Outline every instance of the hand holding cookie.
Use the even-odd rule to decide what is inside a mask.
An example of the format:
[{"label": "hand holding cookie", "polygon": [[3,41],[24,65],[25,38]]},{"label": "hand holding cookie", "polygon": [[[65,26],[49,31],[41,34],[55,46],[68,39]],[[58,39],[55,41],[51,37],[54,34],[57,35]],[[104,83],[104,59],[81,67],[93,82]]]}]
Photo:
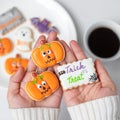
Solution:
[{"label": "hand holding cookie", "polygon": [[[96,74],[97,72],[97,78],[98,78],[96,82],[85,84],[81,84],[81,86],[76,86],[75,88],[67,89],[64,90],[64,95],[65,101],[68,107],[71,106],[77,105],[81,103],[82,103],[96,99],[108,96],[116,95],[117,93],[116,88],[113,82],[105,69],[99,60],[96,60],[94,64],[95,64]],[[80,64],[77,68],[74,67],[74,69],[70,69],[70,64],[67,63],[72,63],[76,61],[87,60],[87,58],[86,56],[76,41],[71,41],[70,44],[70,48],[63,40],[62,43],[63,44],[66,51],[66,57],[64,63],[69,65],[69,67],[67,66],[66,65],[67,72],[72,72],[72,75],[76,74],[76,71],[75,73],[73,72],[77,70],[76,69],[81,69],[85,68],[85,63],[83,67],[83,64],[85,62],[81,62],[81,66]],[[75,78],[77,79],[69,78],[68,79],[70,83],[72,79],[73,84],[76,81],[81,80],[81,82],[84,78],[82,72],[80,75]],[[63,88],[67,87],[67,86],[64,82]],[[95,78],[96,80],[96,77],[92,77]],[[64,73],[63,71],[62,75]],[[58,72],[57,70],[56,72]],[[89,68],[89,65],[88,66]]]},{"label": "hand holding cookie", "polygon": [[[57,78],[52,72],[54,72],[53,67],[49,67],[44,69],[37,67],[33,62],[31,58],[28,63],[28,67],[26,71],[21,66],[19,69],[11,78],[9,83],[8,94],[8,99],[9,107],[12,108],[19,108],[38,107],[44,107],[55,108],[59,108],[61,102],[62,92],[61,87],[59,87],[59,83],[57,80]],[[44,36],[40,36],[35,46],[35,48],[36,48],[43,44],[46,44],[47,40],[49,42],[54,40],[57,39],[57,35],[55,32],[51,32],[48,36],[48,38],[47,38]],[[48,81],[47,78],[48,76],[55,82],[56,80],[56,84],[55,85],[50,83],[50,82],[54,82],[52,81]],[[51,71],[51,72],[47,72],[47,71]],[[39,95],[37,94],[38,92],[39,94]],[[25,87],[26,85],[26,89]],[[35,91],[35,95],[34,93]]]},{"label": "hand holding cookie", "polygon": [[[58,85],[57,78],[50,74],[46,73],[46,71],[51,71],[54,75],[54,71],[59,77],[64,91],[64,95],[65,101],[68,107],[92,100],[108,96],[116,95],[117,93],[116,87],[103,66],[100,62],[101,61],[97,60],[93,63],[91,58],[86,59],[88,58],[86,56],[76,41],[71,41],[70,43],[70,47],[63,41],[58,40],[57,35],[55,32],[51,32],[46,40],[45,36],[40,36],[40,37],[36,45],[35,44],[35,49],[33,50],[37,55],[32,54],[32,59],[29,60],[27,72],[22,67],[11,77],[9,85],[8,94],[8,100],[10,108],[14,108],[37,107],[51,107],[58,108],[60,105],[62,95],[62,91],[60,86],[58,89]],[[60,44],[62,44],[65,50],[64,54],[63,49]],[[58,52],[60,50],[61,54],[59,56]],[[47,78],[51,79],[51,83],[50,82]],[[43,61],[40,63],[39,59]],[[51,55],[50,57],[49,53],[50,51]],[[48,41],[50,44],[46,43]],[[57,40],[55,43],[54,40]],[[55,44],[54,47],[52,44]],[[55,81],[53,82],[52,81],[53,79]],[[68,74],[67,78],[66,74]],[[56,81],[56,84],[51,84],[55,83]],[[53,58],[55,59],[50,59]],[[27,85],[25,84],[28,83]]]}]

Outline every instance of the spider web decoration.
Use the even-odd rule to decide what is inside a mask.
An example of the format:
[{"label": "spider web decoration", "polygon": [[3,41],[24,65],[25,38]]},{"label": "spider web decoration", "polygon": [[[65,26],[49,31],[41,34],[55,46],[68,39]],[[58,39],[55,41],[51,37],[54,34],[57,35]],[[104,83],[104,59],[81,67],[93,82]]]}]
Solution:
[{"label": "spider web decoration", "polygon": [[89,81],[92,82],[96,81],[97,79],[97,74],[95,73],[92,74],[94,75],[90,75]]}]

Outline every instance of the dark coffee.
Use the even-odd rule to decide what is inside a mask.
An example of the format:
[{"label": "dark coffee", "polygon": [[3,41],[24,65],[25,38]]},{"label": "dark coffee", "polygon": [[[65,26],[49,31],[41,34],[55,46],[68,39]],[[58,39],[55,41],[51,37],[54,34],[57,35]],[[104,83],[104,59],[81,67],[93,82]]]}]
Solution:
[{"label": "dark coffee", "polygon": [[110,29],[108,28],[98,28],[96,29],[89,35],[88,42],[89,47],[92,52],[97,56],[104,58],[108,58],[113,56],[118,52],[120,44],[118,36]]}]

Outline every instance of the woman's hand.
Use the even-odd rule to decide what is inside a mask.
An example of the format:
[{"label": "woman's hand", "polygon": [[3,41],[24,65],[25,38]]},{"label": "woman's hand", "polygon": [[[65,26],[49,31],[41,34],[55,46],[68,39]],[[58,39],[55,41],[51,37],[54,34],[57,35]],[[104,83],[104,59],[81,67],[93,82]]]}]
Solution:
[{"label": "woman's hand", "polygon": [[[61,102],[62,92],[61,87],[50,96],[39,102],[37,102],[33,100],[30,99],[26,93],[24,89],[25,89],[25,85],[27,81],[31,80],[31,74],[35,72],[37,69],[38,73],[40,73],[47,70],[47,69],[43,69],[45,70],[39,68],[35,65],[31,59],[30,58],[28,65],[28,67],[26,71],[21,66],[19,69],[15,74],[11,76],[9,83],[8,92],[8,99],[9,107],[12,108],[20,108],[37,107],[44,107],[55,108],[59,108]],[[45,36],[40,36],[40,37],[37,42],[35,46],[36,47],[37,47],[42,44],[46,43],[47,41],[49,42],[53,40],[56,40],[57,38],[57,34],[55,32],[51,32],[48,36],[47,40]],[[54,71],[52,67],[50,68],[48,68],[48,70],[55,72]]]},{"label": "woman's hand", "polygon": [[[82,103],[90,101],[96,99],[108,96],[116,95],[117,93],[116,87],[115,85],[111,79],[107,72],[99,60],[96,60],[95,62],[95,66],[98,77],[98,82],[95,82],[91,84],[79,86],[79,87],[64,91],[64,95],[65,101],[67,105],[68,106],[72,106]],[[87,58],[83,51],[82,50],[79,45],[76,41],[71,41],[70,44],[70,48],[63,40],[62,43],[63,44],[66,51],[66,57],[64,63],[69,63],[80,60]]]},{"label": "woman's hand", "polygon": [[[25,83],[30,80],[31,76],[31,73],[35,72],[37,68],[39,74],[47,69],[43,70],[41,69],[36,67],[32,60],[30,60],[28,64],[28,68],[25,72],[23,68],[19,68],[18,72],[11,77],[8,90],[8,101],[10,108],[17,108],[36,107],[43,107],[58,108],[60,105],[62,94],[61,86],[55,93],[54,93],[50,96],[42,101],[38,102],[36,102],[32,100],[29,98],[24,90]],[[115,85],[111,79],[107,72],[98,59],[97,61],[96,59],[95,64],[96,71],[98,75],[98,82],[95,82],[91,84],[80,86],[76,88],[64,91],[64,96],[67,106],[71,106],[79,104],[85,102],[100,98],[108,96],[116,95],[117,93],[117,91]],[[63,45],[65,49],[66,53],[65,60],[61,62],[61,63],[54,66],[55,67],[47,68],[50,70],[57,73],[57,66],[69,63],[87,58],[86,56],[76,41],[71,41],[70,44],[70,48],[64,41],[60,41]],[[56,39],[58,40],[57,35],[55,32],[51,32],[46,41],[46,39],[45,36],[41,36],[38,41],[36,45],[36,47],[40,45],[40,44],[44,44],[47,41],[49,42]]]}]

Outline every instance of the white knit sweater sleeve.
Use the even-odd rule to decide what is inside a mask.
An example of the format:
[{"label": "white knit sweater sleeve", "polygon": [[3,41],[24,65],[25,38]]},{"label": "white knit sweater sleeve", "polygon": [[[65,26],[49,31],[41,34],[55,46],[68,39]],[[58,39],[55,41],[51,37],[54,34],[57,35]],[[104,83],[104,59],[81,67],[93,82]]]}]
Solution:
[{"label": "white knit sweater sleeve", "polygon": [[120,116],[118,115],[120,115],[119,111],[120,105],[119,96],[109,96],[111,97],[107,97],[99,99],[98,99],[88,102],[74,106],[68,108],[69,113],[72,119],[73,120],[120,120]]},{"label": "white knit sweater sleeve", "polygon": [[59,109],[45,108],[24,108],[20,109],[10,109],[10,110],[12,114],[13,120],[58,120]]}]

